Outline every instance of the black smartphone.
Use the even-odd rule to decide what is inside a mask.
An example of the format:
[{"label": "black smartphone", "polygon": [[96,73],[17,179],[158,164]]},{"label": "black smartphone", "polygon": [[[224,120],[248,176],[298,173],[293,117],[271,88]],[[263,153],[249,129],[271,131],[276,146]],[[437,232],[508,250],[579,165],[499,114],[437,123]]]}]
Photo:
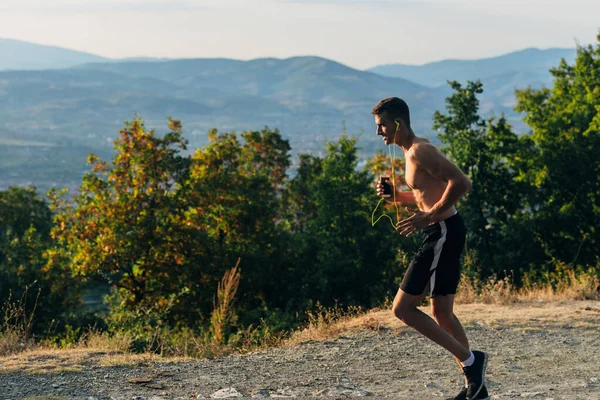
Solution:
[{"label": "black smartphone", "polygon": [[390,197],[392,194],[392,186],[390,178],[388,175],[380,175],[380,181],[383,185],[384,191],[383,197]]}]

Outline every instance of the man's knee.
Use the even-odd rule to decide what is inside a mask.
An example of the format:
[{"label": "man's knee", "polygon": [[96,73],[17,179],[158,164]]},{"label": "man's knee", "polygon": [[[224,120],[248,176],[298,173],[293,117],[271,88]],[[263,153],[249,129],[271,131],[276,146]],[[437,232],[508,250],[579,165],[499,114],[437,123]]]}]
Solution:
[{"label": "man's knee", "polygon": [[399,289],[394,300],[392,307],[392,311],[395,316],[407,324],[407,320],[417,309],[417,307],[420,303],[423,297],[409,294],[405,292],[401,289]]},{"label": "man's knee", "polygon": [[416,305],[412,304],[408,302],[399,302],[395,304],[394,304],[392,308],[392,312],[396,317],[404,322],[409,318],[410,313],[416,310]]},{"label": "man's knee", "polygon": [[399,304],[394,304],[392,308],[392,313],[393,311],[394,316],[401,320],[403,320],[403,318],[405,315],[403,308],[402,306],[401,308],[401,304],[397,303]]}]

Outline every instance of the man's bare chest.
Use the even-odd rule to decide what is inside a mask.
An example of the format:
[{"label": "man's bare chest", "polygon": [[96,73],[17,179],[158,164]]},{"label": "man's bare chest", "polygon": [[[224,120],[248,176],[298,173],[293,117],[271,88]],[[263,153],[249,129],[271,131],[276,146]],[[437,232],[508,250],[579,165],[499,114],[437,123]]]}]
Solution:
[{"label": "man's bare chest", "polygon": [[415,162],[407,161],[405,167],[405,180],[410,189],[415,190],[420,190],[423,185],[423,181],[424,179],[423,174],[427,172],[420,170],[417,166]]}]

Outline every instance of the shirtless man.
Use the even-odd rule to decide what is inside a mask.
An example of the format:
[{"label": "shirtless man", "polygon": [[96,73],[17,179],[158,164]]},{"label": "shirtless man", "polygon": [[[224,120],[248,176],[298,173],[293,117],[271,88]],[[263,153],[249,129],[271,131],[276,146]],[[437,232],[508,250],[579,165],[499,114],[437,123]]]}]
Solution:
[{"label": "shirtless man", "polygon": [[[454,399],[478,400],[489,399],[484,383],[487,354],[480,351],[470,351],[465,331],[453,311],[454,298],[460,277],[460,257],[465,241],[465,230],[462,220],[455,207],[456,202],[471,188],[471,182],[467,176],[426,139],[415,136],[410,125],[409,108],[403,100],[395,97],[382,100],[372,110],[377,128],[377,135],[382,137],[386,145],[397,145],[404,150],[406,163],[405,170],[405,181],[412,191],[402,192],[393,187],[394,196],[384,197],[382,183],[377,184],[377,194],[388,201],[403,204],[416,204],[418,209],[405,208],[413,215],[397,223],[396,230],[408,236],[421,231],[424,237],[422,244],[405,274],[393,303],[393,311],[396,317],[450,352],[457,360],[465,376],[465,387]],[[426,294],[431,297],[432,311],[435,321],[417,308]]]}]

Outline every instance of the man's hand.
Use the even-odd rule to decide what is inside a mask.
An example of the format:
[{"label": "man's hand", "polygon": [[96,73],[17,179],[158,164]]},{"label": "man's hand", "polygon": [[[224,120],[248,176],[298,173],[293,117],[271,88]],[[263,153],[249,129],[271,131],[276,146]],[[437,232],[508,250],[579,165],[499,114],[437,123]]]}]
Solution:
[{"label": "man's hand", "polygon": [[400,234],[405,235],[408,237],[433,223],[433,222],[429,213],[423,212],[417,209],[405,208],[408,212],[413,214],[412,216],[401,221],[396,224],[396,230],[400,232]]},{"label": "man's hand", "polygon": [[[377,186],[377,195],[385,199],[388,203],[393,204],[395,199],[395,204],[416,204],[413,192],[409,191],[404,192],[399,190],[394,186],[392,184],[392,190],[393,190],[392,194],[388,197],[383,196],[384,192],[384,188],[382,183],[378,181]],[[395,196],[393,195],[395,191]]]},{"label": "man's hand", "polygon": [[[377,194],[378,196],[383,198],[389,203],[393,203],[394,201],[394,196],[393,192],[392,193],[391,195],[384,197],[384,186],[381,181],[378,181],[376,188],[377,188]],[[391,185],[393,191],[396,191],[396,197],[398,197],[398,192],[395,186],[390,183],[390,187]]]}]

